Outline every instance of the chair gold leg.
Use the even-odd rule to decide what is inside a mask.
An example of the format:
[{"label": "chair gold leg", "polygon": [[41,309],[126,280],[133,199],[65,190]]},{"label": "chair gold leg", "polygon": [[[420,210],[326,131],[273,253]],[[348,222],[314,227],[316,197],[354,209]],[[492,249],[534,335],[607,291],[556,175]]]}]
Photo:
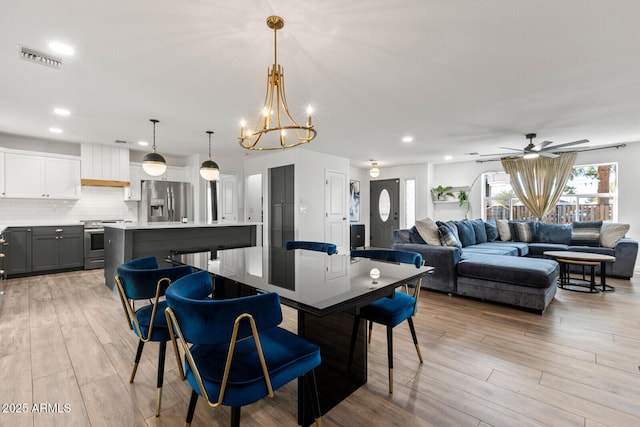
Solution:
[{"label": "chair gold leg", "polygon": [[134,379],[137,371],[138,365],[137,361],[136,363],[135,361],[133,367],[130,377],[130,381],[128,382],[133,383],[134,381]]},{"label": "chair gold leg", "polygon": [[322,418],[316,418],[315,421],[316,426],[318,427],[322,427]]},{"label": "chair gold leg", "polygon": [[415,347],[421,364],[422,362],[423,364],[423,359],[422,357],[420,348],[418,344],[415,345]]},{"label": "chair gold leg", "polygon": [[156,410],[155,414],[157,418],[160,414],[161,405],[162,393],[162,388],[160,387],[161,388],[157,388]]}]

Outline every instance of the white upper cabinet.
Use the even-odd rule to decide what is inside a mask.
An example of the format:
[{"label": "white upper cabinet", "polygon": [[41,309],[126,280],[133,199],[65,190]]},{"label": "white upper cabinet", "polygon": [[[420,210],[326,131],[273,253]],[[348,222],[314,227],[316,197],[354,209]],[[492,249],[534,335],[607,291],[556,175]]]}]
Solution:
[{"label": "white upper cabinet", "polygon": [[167,170],[163,175],[159,176],[153,176],[149,175],[143,170],[140,164],[141,172],[141,180],[158,180],[176,182],[185,182],[189,181],[185,179],[185,168],[176,166],[167,166]]},{"label": "white upper cabinet", "polygon": [[125,147],[113,146],[97,144],[82,143],[81,148],[82,172],[82,179],[91,180],[98,180],[128,182],[130,179],[129,149]]},{"label": "white upper cabinet", "polygon": [[44,198],[67,199],[78,199],[80,195],[80,160],[72,156],[52,156],[6,152],[4,158],[5,197],[16,198]]},{"label": "white upper cabinet", "polygon": [[130,185],[124,189],[124,201],[141,201],[141,179],[142,169],[140,164],[134,163],[130,163],[130,174],[129,179]]}]

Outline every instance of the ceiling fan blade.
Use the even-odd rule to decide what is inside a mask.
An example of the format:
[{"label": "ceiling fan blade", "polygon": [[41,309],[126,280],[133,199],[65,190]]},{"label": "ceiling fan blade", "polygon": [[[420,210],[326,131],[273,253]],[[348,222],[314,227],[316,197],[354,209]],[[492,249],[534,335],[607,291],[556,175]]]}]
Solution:
[{"label": "ceiling fan blade", "polygon": [[553,143],[552,141],[544,141],[539,144],[535,145],[535,146],[533,149],[533,151],[540,151],[542,150],[549,145]]},{"label": "ceiling fan blade", "polygon": [[518,149],[509,147],[499,147],[497,148],[508,150],[516,151],[520,152],[524,151],[522,149]]},{"label": "ceiling fan blade", "polygon": [[507,153],[495,153],[493,154],[482,154],[478,156],[481,157],[499,157],[506,156],[510,156],[513,154]]},{"label": "ceiling fan blade", "polygon": [[543,157],[551,158],[555,158],[559,157],[559,155],[551,152],[542,151],[538,153],[540,154],[539,155]]},{"label": "ceiling fan blade", "polygon": [[547,151],[552,151],[561,148],[568,147],[589,142],[589,140],[587,139],[583,139],[581,140],[575,141],[557,145],[548,147],[544,150]]}]

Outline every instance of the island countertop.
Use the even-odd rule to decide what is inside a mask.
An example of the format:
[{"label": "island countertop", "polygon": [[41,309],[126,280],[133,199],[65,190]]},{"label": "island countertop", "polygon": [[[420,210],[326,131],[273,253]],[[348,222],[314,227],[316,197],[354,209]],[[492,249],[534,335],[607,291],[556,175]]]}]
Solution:
[{"label": "island countertop", "polygon": [[113,289],[115,285],[114,277],[118,266],[123,263],[132,259],[154,256],[161,267],[170,266],[163,261],[172,253],[185,253],[242,247],[255,246],[257,242],[258,231],[263,227],[261,223],[222,221],[210,223],[203,221],[186,223],[178,222],[128,222],[104,224],[104,246],[105,254],[104,263],[105,283],[109,288]]},{"label": "island countertop", "polygon": [[179,222],[128,222],[104,224],[104,228],[113,228],[123,230],[142,230],[165,229],[177,229],[200,228],[228,227],[239,226],[252,226],[261,225],[261,223],[251,222],[231,222],[233,221],[215,222],[198,221],[185,223]]}]

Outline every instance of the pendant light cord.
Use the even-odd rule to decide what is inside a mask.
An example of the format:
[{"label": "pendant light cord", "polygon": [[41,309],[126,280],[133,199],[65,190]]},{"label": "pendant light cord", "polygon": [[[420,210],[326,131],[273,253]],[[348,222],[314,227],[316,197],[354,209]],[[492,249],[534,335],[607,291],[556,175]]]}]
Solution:
[{"label": "pendant light cord", "polygon": [[208,134],[209,138],[209,145],[208,158],[211,159],[211,135],[215,132],[211,131],[207,131],[206,133]]},{"label": "pendant light cord", "polygon": [[153,142],[152,151],[155,152],[156,152],[156,141],[155,143],[156,137],[156,123],[160,122],[159,121],[155,119],[150,119],[150,120],[153,124]]}]

